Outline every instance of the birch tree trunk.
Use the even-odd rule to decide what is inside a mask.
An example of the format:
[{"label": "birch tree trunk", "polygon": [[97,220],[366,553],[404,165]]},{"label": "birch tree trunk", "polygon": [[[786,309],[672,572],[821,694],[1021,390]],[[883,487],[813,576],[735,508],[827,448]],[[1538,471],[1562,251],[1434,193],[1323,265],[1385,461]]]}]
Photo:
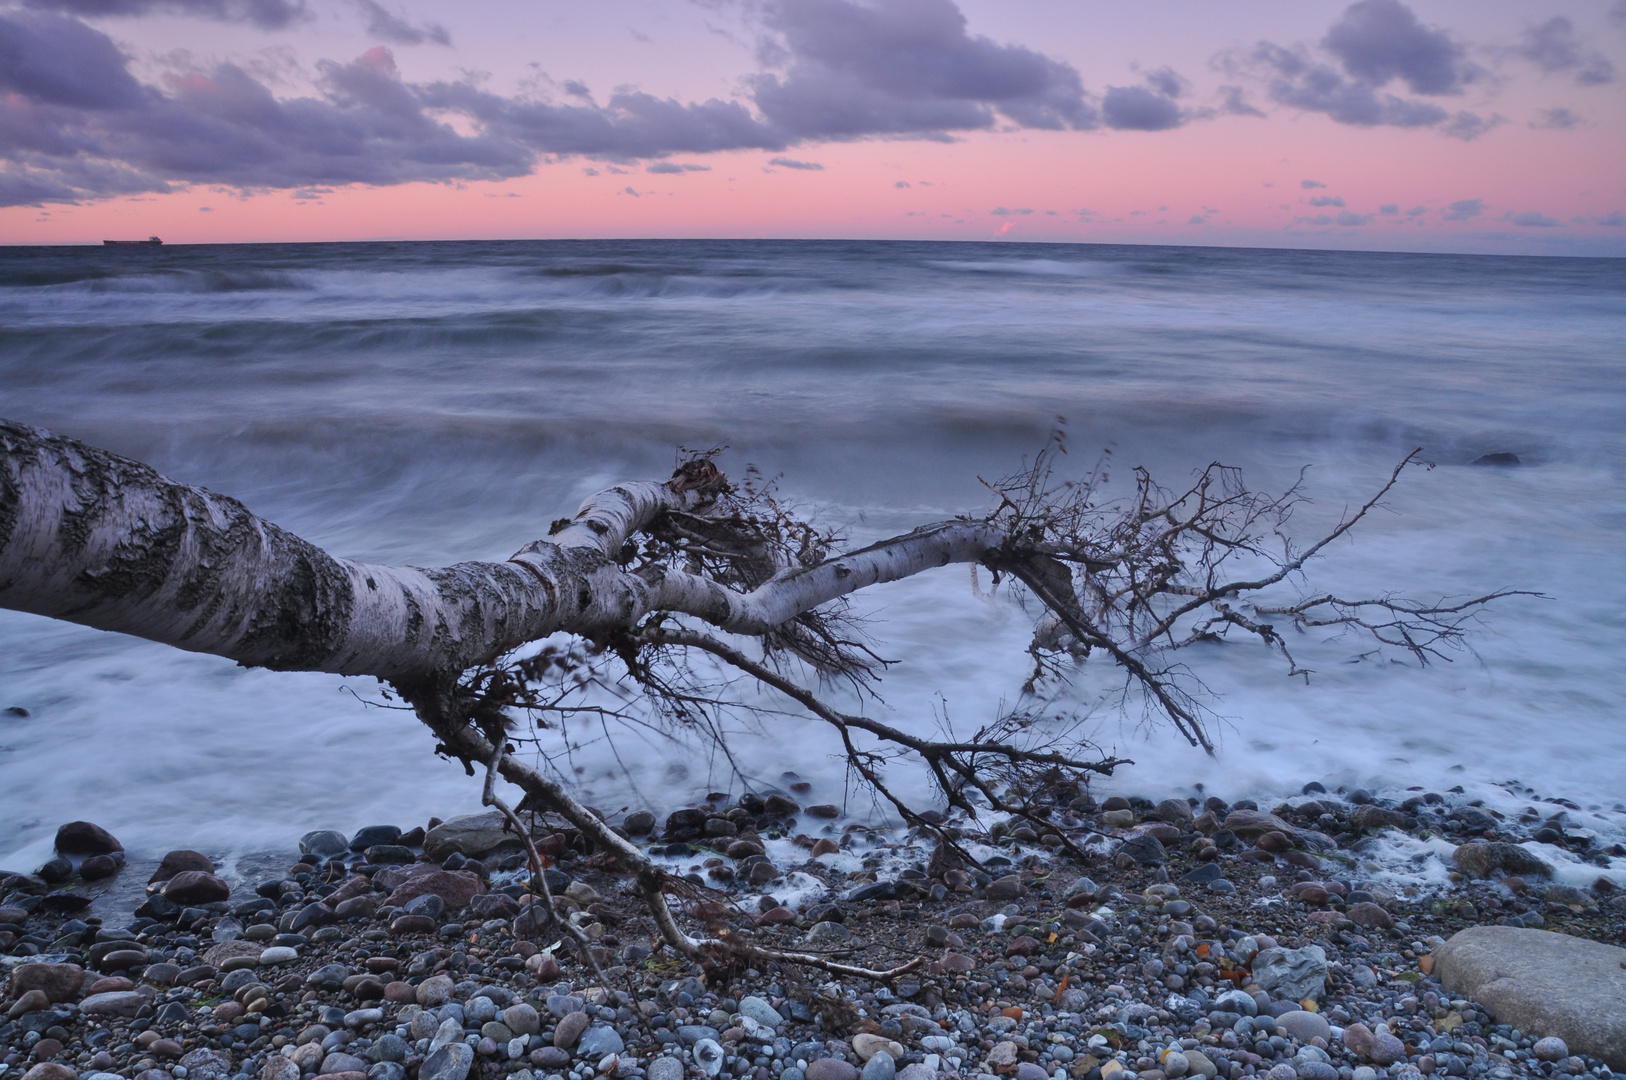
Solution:
[{"label": "birch tree trunk", "polygon": [[167,479],[144,464],[20,423],[0,420],[0,606],[133,635],[257,667],[374,676],[405,688],[455,675],[525,643],[562,631],[594,639],[632,627],[654,610],[690,614],[732,633],[762,634],[808,610],[867,586],[954,562],[977,561],[1003,539],[998,530],[974,521],[939,524],[817,565],[786,570],[751,592],[739,592],[707,578],[663,567],[629,570],[619,562],[626,541],[667,512],[701,512],[725,483],[714,468],[688,468],[667,481],[624,483],[592,496],[569,521],[556,522],[551,536],[528,543],[506,562],[466,562],[438,568],[381,565],[338,557],[253,514],[238,500]]}]

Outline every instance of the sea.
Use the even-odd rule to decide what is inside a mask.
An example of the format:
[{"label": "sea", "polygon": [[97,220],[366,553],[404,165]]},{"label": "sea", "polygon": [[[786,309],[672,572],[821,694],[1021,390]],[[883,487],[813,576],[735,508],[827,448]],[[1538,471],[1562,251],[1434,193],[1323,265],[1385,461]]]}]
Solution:
[{"label": "sea", "polygon": [[[1200,645],[1183,658],[1213,715],[1214,754],[1190,747],[1133,701],[1120,708],[1121,672],[1091,658],[1052,708],[1105,753],[1134,760],[1093,785],[1096,793],[1292,800],[1309,784],[1392,797],[1426,789],[1516,815],[1530,805],[1607,836],[1626,833],[1626,260],[1008,243],[701,241],[517,241],[0,249],[0,413],[147,461],[172,478],[223,492],[338,555],[419,565],[508,557],[593,492],[621,480],[664,477],[682,451],[718,448],[725,471],[775,476],[782,496],[856,545],[991,506],[988,486],[1063,435],[1062,473],[1105,474],[1104,499],[1127,494],[1136,464],[1172,487],[1214,461],[1237,467],[1257,490],[1304,484],[1290,534],[1312,540],[1370,495],[1414,448],[1433,467],[1410,469],[1382,506],[1308,568],[1302,589],[1429,600],[1528,589],[1489,608],[1461,651],[1432,665],[1326,629],[1288,634],[1306,680],[1253,640]],[[27,614],[1,611],[0,866],[32,870],[61,821],[92,819],[137,852],[285,850],[306,829],[413,823],[479,809],[479,785],[371,680],[270,672]],[[871,698],[828,686],[835,700],[912,731],[969,733],[1023,707],[1031,617],[1008,591],[951,566],[860,594],[855,609],[888,669]],[[821,727],[776,702],[725,723],[726,750],[690,737],[578,719],[542,733],[543,760],[606,814],[805,782],[803,801],[839,803],[854,821],[885,821]],[[887,781],[925,805],[932,795],[918,763],[889,761]]]}]

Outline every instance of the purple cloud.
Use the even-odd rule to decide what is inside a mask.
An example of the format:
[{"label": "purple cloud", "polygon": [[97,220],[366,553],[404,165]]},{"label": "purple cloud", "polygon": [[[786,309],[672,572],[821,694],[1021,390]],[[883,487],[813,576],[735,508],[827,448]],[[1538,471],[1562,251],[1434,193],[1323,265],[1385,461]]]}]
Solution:
[{"label": "purple cloud", "polygon": [[1411,10],[1397,0],[1361,0],[1347,7],[1316,48],[1302,43],[1288,48],[1265,40],[1250,49],[1223,54],[1219,62],[1230,71],[1262,79],[1273,101],[1303,111],[1324,113],[1336,122],[1358,126],[1431,127],[1458,138],[1473,138],[1501,122],[1461,111],[1454,116],[1439,104],[1397,94],[1388,88],[1395,86],[1426,96],[1454,95],[1484,76],[1483,70],[1466,58],[1466,48],[1444,30],[1422,25]]},{"label": "purple cloud", "polygon": [[777,37],[768,51],[782,70],[766,72],[751,79],[754,101],[766,120],[792,138],[851,138],[882,134],[927,134],[991,128],[999,116],[1024,127],[1089,129],[1098,125],[1097,112],[1087,101],[1076,69],[1019,45],[1001,45],[986,37],[969,35],[963,13],[951,0],[878,0],[870,6],[845,0],[776,0],[765,9],[766,25]]},{"label": "purple cloud", "polygon": [[1528,27],[1512,51],[1549,74],[1573,72],[1577,84],[1586,86],[1607,84],[1615,80],[1613,63],[1599,51],[1586,49],[1570,20],[1562,16],[1554,16],[1538,26]]},{"label": "purple cloud", "polygon": [[1169,97],[1145,87],[1132,86],[1128,87],[1109,87],[1103,100],[1102,115],[1108,127],[1124,130],[1159,131],[1177,127],[1184,121],[1178,104]]},{"label": "purple cloud", "polygon": [[33,9],[58,14],[93,18],[138,16],[153,13],[170,13],[213,19],[225,22],[247,22],[266,29],[278,29],[310,16],[302,0],[26,0],[27,6]]}]

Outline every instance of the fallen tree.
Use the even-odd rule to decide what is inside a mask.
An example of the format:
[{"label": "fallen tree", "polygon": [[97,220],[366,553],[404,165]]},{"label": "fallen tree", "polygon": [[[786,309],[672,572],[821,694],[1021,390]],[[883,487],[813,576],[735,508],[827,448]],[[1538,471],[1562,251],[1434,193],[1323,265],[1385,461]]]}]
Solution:
[{"label": "fallen tree", "polygon": [[[1042,776],[1104,774],[1121,764],[1050,718],[1045,690],[1098,654],[1124,674],[1124,701],[1138,700],[1192,744],[1213,752],[1209,714],[1194,678],[1175,657],[1183,647],[1238,632],[1280,653],[1292,675],[1305,675],[1276,624],[1355,631],[1426,663],[1459,646],[1475,614],[1509,590],[1428,605],[1391,596],[1348,598],[1302,590],[1303,568],[1375,508],[1418,455],[1403,459],[1371,498],[1316,541],[1300,547],[1285,532],[1301,492],[1252,493],[1233,469],[1211,464],[1183,489],[1166,490],[1137,468],[1133,495],[1105,502],[1101,473],[1077,482],[1056,479],[1060,440],[1017,474],[989,485],[995,504],[986,515],[943,521],[852,550],[787,507],[753,472],[734,484],[707,454],[688,456],[666,482],[627,482],[597,493],[505,562],[467,562],[439,568],[375,565],[337,557],[258,517],[234,499],[172,481],[141,463],[20,423],[0,420],[0,605],[229,658],[249,667],[378,677],[438,736],[439,748],[484,775],[484,795],[527,839],[536,891],[548,902],[542,861],[519,814],[495,792],[498,775],[526,792],[525,806],[554,810],[633,873],[665,942],[696,961],[739,955],[809,964],[842,974],[886,978],[900,974],[847,967],[815,954],[769,952],[682,931],[666,903],[672,880],[553,778],[519,757],[520,726],[588,712],[629,721],[636,707],[667,723],[704,729],[733,703],[710,671],[729,671],[784,697],[793,722],[825,723],[839,735],[851,769],[906,821],[936,831],[945,860],[970,859],[953,835],[887,787],[882,766],[900,755],[926,768],[949,805],[1036,817],[1027,782]],[[962,739],[929,739],[827,703],[798,676],[844,680],[863,693],[885,665],[854,627],[845,600],[857,591],[952,564],[979,566],[1016,590],[1036,615],[1025,707]],[[637,700],[594,693],[612,685],[639,688]],[[1284,584],[1299,591],[1285,602],[1259,599]],[[563,633],[572,645],[526,648]]]}]

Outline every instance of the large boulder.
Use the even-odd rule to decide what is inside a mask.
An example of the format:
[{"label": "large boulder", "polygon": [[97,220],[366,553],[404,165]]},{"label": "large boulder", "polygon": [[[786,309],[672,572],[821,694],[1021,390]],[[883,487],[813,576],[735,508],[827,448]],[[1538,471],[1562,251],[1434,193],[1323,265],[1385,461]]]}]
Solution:
[{"label": "large boulder", "polygon": [[181,905],[193,905],[225,901],[229,898],[230,887],[227,882],[211,873],[198,870],[188,870],[177,873],[165,883],[162,894],[166,899]]},{"label": "large boulder", "polygon": [[1542,860],[1521,846],[1505,842],[1473,842],[1459,846],[1454,853],[1454,862],[1463,873],[1476,878],[1489,878],[1497,869],[1512,875],[1549,877],[1552,869]]},{"label": "large boulder", "polygon": [[1319,946],[1311,945],[1300,949],[1268,948],[1259,952],[1253,960],[1252,973],[1255,981],[1263,990],[1279,998],[1298,1000],[1306,998],[1319,998],[1324,991],[1328,968],[1325,951]]},{"label": "large boulder", "polygon": [[436,862],[441,862],[455,852],[470,857],[479,857],[497,850],[518,850],[524,847],[519,835],[505,829],[506,819],[499,811],[487,813],[454,817],[437,826],[426,834],[423,845],[425,856]]},{"label": "large boulder", "polygon": [[168,881],[181,872],[192,871],[212,874],[216,866],[211,859],[202,853],[187,849],[180,849],[166,853],[157,868],[149,879],[149,884]]},{"label": "large boulder", "polygon": [[1562,1038],[1572,1052],[1600,1058],[1617,1070],[1626,1069],[1626,949],[1549,931],[1503,926],[1474,926],[1456,934],[1435,952],[1434,973],[1447,991],[1473,999],[1493,1015],[1498,1023],[1511,1025],[1530,1035]]},{"label": "large boulder", "polygon": [[460,908],[466,905],[477,895],[483,894],[486,890],[478,876],[470,872],[437,870],[430,873],[420,874],[405,881],[392,891],[384,902],[384,906],[401,907],[420,896],[434,895],[443,900],[448,908]]},{"label": "large boulder", "polygon": [[55,837],[55,848],[59,853],[67,855],[103,855],[124,850],[122,844],[108,831],[92,823],[84,821],[74,821],[60,826]]},{"label": "large boulder", "polygon": [[1222,828],[1229,830],[1242,840],[1252,841],[1269,832],[1279,832],[1292,839],[1296,834],[1296,830],[1279,816],[1267,812],[1254,810],[1235,810],[1226,815]]},{"label": "large boulder", "polygon": [[11,979],[11,995],[17,998],[31,990],[41,990],[50,1002],[70,1002],[76,999],[85,978],[84,969],[79,965],[68,963],[23,963],[14,968]]}]

